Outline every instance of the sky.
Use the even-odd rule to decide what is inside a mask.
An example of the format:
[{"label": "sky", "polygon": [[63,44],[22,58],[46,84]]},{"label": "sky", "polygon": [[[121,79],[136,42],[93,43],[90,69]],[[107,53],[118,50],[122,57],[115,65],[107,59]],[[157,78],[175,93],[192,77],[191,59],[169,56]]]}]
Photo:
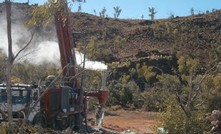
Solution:
[{"label": "sky", "polygon": [[[155,16],[155,20],[156,19],[168,18],[172,13],[175,17],[178,16],[186,16],[190,15],[190,10],[192,7],[195,11],[195,14],[206,12],[207,9],[211,12],[213,8],[217,9],[221,9],[221,0],[135,0],[103,0],[87,0],[85,1],[87,2],[82,4],[82,12],[85,12],[91,14],[95,14],[94,9],[97,13],[98,16],[100,11],[105,7],[107,11],[106,10],[106,14],[110,17],[114,17],[114,11],[113,7],[119,6],[122,11],[119,17],[119,18],[126,19],[141,19],[142,14],[143,15],[145,20],[146,19],[150,19],[148,8],[149,10],[149,7],[154,7],[157,12]],[[47,1],[45,0],[29,0],[30,4],[36,4],[34,3],[42,4]],[[72,12],[76,12],[78,8],[78,7],[77,3],[72,6]],[[27,0],[13,0],[11,1],[18,2],[27,2]],[[0,0],[1,3],[5,0]]]}]

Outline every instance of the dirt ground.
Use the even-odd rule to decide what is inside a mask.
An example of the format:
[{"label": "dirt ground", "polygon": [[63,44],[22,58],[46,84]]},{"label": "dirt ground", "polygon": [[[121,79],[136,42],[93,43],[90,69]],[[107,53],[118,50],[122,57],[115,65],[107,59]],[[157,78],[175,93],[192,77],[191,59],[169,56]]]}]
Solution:
[{"label": "dirt ground", "polygon": [[151,134],[155,133],[150,129],[158,123],[159,123],[157,120],[157,113],[153,112],[135,111],[131,111],[119,110],[117,111],[111,111],[105,112],[105,117],[104,115],[103,123],[102,127],[105,129],[112,130],[118,133],[120,133],[129,130],[132,132],[136,132],[138,134]]}]

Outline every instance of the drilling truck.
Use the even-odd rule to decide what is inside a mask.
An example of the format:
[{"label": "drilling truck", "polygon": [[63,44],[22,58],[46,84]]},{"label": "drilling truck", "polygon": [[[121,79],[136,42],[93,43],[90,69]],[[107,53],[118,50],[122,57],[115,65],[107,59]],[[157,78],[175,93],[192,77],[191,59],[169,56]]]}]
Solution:
[{"label": "drilling truck", "polygon": [[[104,90],[90,91],[83,91],[82,88],[84,78],[82,74],[80,81],[76,76],[77,75],[76,62],[76,57],[74,47],[73,33],[71,27],[70,19],[67,6],[67,2],[68,1],[64,0],[57,1],[62,3],[61,9],[56,12],[54,16],[55,20],[55,24],[58,42],[60,53],[60,59],[62,70],[62,81],[58,86],[54,82],[54,77],[49,75],[47,81],[44,85],[40,79],[37,85],[17,84],[11,84],[12,94],[12,101],[13,121],[21,120],[27,117],[29,122],[35,125],[39,125],[46,129],[48,127],[59,130],[63,130],[69,127],[73,129],[82,129],[82,121],[84,120],[87,129],[87,113],[89,101],[90,97],[96,97],[99,103],[99,107],[104,107],[105,104],[108,97],[108,91]],[[0,121],[7,121],[7,92],[5,84],[0,84]],[[83,70],[85,63],[85,58],[84,56]],[[85,52],[86,50],[86,40],[85,42]]]}]

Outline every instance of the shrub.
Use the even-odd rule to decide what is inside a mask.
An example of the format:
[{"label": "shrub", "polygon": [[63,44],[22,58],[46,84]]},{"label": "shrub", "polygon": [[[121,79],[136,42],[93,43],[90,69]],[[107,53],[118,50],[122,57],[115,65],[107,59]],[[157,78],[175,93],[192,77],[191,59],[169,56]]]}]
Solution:
[{"label": "shrub", "polygon": [[110,106],[111,105],[120,105],[124,107],[128,107],[132,104],[133,104],[134,95],[135,91],[139,88],[138,87],[134,81],[128,81],[128,82],[121,78],[117,81],[114,81],[112,82],[107,85],[107,89],[109,90],[109,96],[108,100],[106,104]]},{"label": "shrub", "polygon": [[167,131],[172,134],[202,134],[206,127],[205,120],[203,117],[204,116],[201,112],[195,111],[192,112],[190,117],[187,117],[183,110],[181,109],[180,105],[176,103],[176,98],[175,96],[171,96],[173,97],[167,99],[166,102],[167,103],[165,111],[162,112],[160,116],[160,121],[162,122],[161,127],[162,127]]}]

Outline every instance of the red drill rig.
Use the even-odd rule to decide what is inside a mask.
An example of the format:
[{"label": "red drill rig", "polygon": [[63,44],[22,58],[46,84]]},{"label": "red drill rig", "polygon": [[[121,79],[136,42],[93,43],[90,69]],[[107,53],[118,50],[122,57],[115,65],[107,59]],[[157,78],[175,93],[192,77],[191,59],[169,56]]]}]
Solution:
[{"label": "red drill rig", "polygon": [[[28,119],[33,125],[37,124],[42,126],[44,128],[49,127],[54,129],[58,129],[62,130],[70,127],[73,129],[82,129],[82,123],[83,117],[87,128],[87,111],[90,97],[94,97],[98,98],[99,103],[99,107],[104,107],[105,104],[108,97],[108,91],[103,90],[93,91],[82,91],[83,77],[82,74],[81,81],[76,77],[77,73],[76,65],[76,59],[73,39],[69,15],[66,0],[59,0],[63,3],[61,9],[55,15],[55,22],[61,59],[61,63],[63,78],[62,82],[59,86],[54,84],[51,76],[49,76],[46,85],[42,86],[40,80],[37,87],[31,87],[30,85],[18,84],[13,84],[12,87],[13,116],[14,120],[23,118],[27,115],[28,111],[28,107],[32,106],[39,98],[40,100],[30,113]],[[0,102],[1,108],[7,105],[6,86],[5,84],[0,84]],[[0,121],[7,120],[7,108],[0,110]],[[44,92],[44,95],[41,99],[40,97]],[[86,50],[86,41],[85,43],[85,52]],[[84,64],[83,67],[84,70]]]}]

